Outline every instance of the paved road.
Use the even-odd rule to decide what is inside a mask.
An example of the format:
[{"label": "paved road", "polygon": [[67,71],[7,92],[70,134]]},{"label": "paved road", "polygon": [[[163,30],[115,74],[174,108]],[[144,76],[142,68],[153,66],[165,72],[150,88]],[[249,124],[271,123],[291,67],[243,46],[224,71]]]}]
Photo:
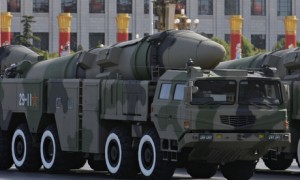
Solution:
[{"label": "paved road", "polygon": [[[95,180],[104,179],[112,179],[107,172],[95,172],[90,169],[88,165],[85,165],[82,169],[70,172],[66,174],[50,174],[46,173],[42,170],[36,173],[24,173],[20,172],[13,168],[7,171],[0,171],[0,180],[9,179],[9,180],[14,179],[16,180],[21,179],[41,179],[45,180],[49,179],[62,180],[70,179],[74,180],[81,179],[86,179],[90,180],[95,179]],[[290,168],[285,171],[270,171],[266,168],[262,162],[259,162],[257,166],[257,170],[255,174],[252,179],[255,180],[299,180],[300,178],[300,169],[294,161]],[[186,172],[184,169],[178,168],[180,169],[176,169],[173,179],[192,179]],[[219,171],[215,176],[210,179],[212,180],[226,180]],[[141,179],[142,177],[138,175],[137,179]]]}]

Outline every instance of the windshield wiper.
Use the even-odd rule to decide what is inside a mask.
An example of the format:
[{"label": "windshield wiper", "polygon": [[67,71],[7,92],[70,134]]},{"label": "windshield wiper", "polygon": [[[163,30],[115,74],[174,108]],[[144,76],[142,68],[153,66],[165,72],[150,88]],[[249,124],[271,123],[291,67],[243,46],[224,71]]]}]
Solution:
[{"label": "windshield wiper", "polygon": [[273,108],[270,104],[261,102],[259,103],[249,102],[250,105],[253,105],[257,107],[258,108],[260,108],[259,104],[260,105],[264,105],[270,108],[271,110]]},{"label": "windshield wiper", "polygon": [[215,101],[207,101],[203,103],[198,104],[201,105],[211,105],[215,103]]},{"label": "windshield wiper", "polygon": [[261,104],[266,106],[272,109],[273,108],[270,103],[262,102]]}]

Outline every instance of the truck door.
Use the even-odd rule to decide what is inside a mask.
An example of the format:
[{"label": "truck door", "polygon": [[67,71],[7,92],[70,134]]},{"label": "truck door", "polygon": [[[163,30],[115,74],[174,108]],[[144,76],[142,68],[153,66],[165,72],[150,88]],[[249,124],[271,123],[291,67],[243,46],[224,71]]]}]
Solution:
[{"label": "truck door", "polygon": [[184,103],[184,90],[185,84],[183,83],[177,83],[173,85],[174,87],[174,89],[169,106],[168,105],[169,120],[168,124],[176,131],[174,132],[182,132],[183,128],[183,118],[185,110]]},{"label": "truck door", "polygon": [[[177,85],[177,84],[169,82],[163,82],[160,84],[158,84],[155,97],[152,106],[152,112],[151,116],[152,120],[155,124],[159,134],[165,138],[174,138],[176,131],[180,131],[179,119],[181,119],[181,117],[185,108],[183,107],[184,103],[182,103],[183,95],[184,84]],[[182,95],[180,92],[182,89]]]},{"label": "truck door", "polygon": [[171,93],[172,84],[167,82],[165,82],[158,85],[156,92],[156,93],[153,104],[152,105],[152,119],[156,124],[159,130],[165,131],[167,127],[167,123],[169,118],[168,105],[170,103],[170,99]]}]

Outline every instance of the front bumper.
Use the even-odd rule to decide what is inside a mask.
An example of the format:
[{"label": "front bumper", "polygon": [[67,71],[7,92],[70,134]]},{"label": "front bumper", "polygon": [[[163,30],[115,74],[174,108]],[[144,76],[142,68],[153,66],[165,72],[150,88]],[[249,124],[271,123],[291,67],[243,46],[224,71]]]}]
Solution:
[{"label": "front bumper", "polygon": [[188,148],[192,149],[191,153],[188,155],[189,160],[204,160],[211,163],[222,163],[231,162],[237,160],[256,160],[261,157],[265,155],[269,150],[273,149],[277,149],[281,150],[289,146],[291,140],[290,133],[229,133],[220,132],[216,133],[186,133],[178,143],[179,150],[183,148]]}]

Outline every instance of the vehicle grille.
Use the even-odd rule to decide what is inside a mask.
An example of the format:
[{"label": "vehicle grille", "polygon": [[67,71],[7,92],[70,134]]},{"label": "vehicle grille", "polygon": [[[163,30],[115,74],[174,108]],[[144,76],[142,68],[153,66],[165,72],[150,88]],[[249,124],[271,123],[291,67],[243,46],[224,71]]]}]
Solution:
[{"label": "vehicle grille", "polygon": [[236,127],[240,127],[244,126],[253,125],[255,123],[256,119],[256,117],[254,116],[233,116],[221,115],[220,118],[222,123],[228,125],[230,125]]}]

